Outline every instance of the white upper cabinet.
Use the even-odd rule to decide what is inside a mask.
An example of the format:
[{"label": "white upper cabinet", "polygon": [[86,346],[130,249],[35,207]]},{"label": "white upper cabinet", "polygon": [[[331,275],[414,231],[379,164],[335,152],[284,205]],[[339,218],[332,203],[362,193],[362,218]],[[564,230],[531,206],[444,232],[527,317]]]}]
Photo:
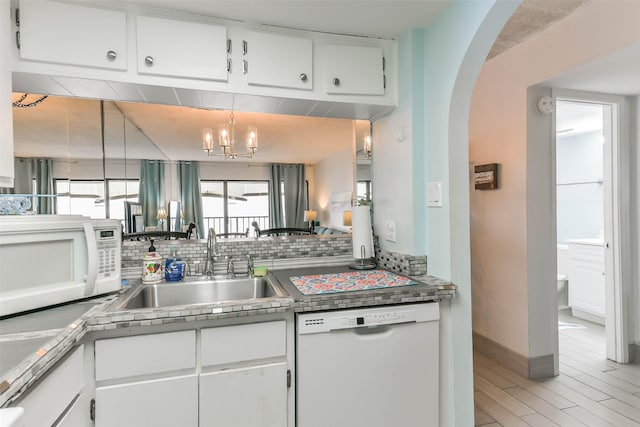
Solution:
[{"label": "white upper cabinet", "polygon": [[385,89],[385,84],[383,52],[381,48],[343,45],[325,45],[323,61],[325,65],[324,82],[326,94],[363,95],[384,95]]},{"label": "white upper cabinet", "polygon": [[311,39],[262,32],[248,31],[246,41],[243,47],[243,69],[246,76],[246,82],[251,85],[313,90],[313,44]]},{"label": "white upper cabinet", "polygon": [[19,24],[20,54],[21,59],[120,70],[127,70],[126,29],[126,16],[124,12],[62,3],[38,1],[21,1],[19,11]]},{"label": "white upper cabinet", "polygon": [[223,26],[142,16],[138,16],[136,20],[137,55],[137,73],[219,81],[226,82],[228,78],[227,31]]}]

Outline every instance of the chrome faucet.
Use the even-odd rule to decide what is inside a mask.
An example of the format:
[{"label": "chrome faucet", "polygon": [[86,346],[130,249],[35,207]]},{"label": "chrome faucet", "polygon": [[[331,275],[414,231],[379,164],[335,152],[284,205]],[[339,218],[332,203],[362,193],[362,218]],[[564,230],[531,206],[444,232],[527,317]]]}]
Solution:
[{"label": "chrome faucet", "polygon": [[249,277],[253,277],[254,265],[254,260],[252,256],[252,255],[249,254],[247,257],[247,273]]},{"label": "chrome faucet", "polygon": [[227,262],[227,276],[232,277],[230,278],[235,278],[234,264],[232,259],[228,257]]},{"label": "chrome faucet", "polygon": [[211,278],[214,274],[214,257],[218,255],[216,251],[216,247],[217,243],[216,234],[214,228],[210,228],[208,233],[207,242],[207,257],[204,269],[204,273],[207,278]]}]

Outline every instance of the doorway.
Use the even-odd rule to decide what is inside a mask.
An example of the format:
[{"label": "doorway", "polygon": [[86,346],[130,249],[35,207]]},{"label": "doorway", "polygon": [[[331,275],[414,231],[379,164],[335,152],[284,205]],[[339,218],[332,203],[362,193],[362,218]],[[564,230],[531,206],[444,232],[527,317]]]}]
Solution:
[{"label": "doorway", "polygon": [[[559,333],[565,341],[575,339],[575,344],[585,352],[597,353],[599,357],[624,363],[628,361],[628,353],[623,345],[619,271],[619,236],[617,186],[617,165],[619,117],[619,102],[615,99],[587,95],[571,96],[556,94],[555,143],[556,178],[555,182],[558,291]],[[560,357],[562,363],[563,349],[560,345]]]}]

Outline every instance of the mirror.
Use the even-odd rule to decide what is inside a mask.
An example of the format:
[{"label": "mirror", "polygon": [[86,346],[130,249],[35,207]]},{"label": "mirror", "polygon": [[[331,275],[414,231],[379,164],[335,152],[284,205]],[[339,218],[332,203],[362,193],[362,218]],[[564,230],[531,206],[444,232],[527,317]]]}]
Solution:
[{"label": "mirror", "polygon": [[371,204],[372,196],[372,162],[371,160],[373,148],[372,143],[372,135],[370,123],[366,122],[358,123],[356,135],[356,171],[355,175],[356,183],[356,199],[359,204]]},{"label": "mirror", "polygon": [[[207,156],[202,147],[202,129],[206,127],[216,128],[219,123],[229,122],[230,110],[204,110],[185,107],[139,103],[104,101],[50,96],[36,107],[29,109],[14,109],[15,157],[40,157],[53,158],[57,192],[70,200],[68,204],[58,209],[58,213],[73,213],[77,207],[77,199],[82,199],[85,209],[91,207],[91,216],[124,219],[127,215],[127,202],[137,202],[141,159],[152,160],[173,164],[178,161],[199,161],[201,180],[264,181],[269,180],[268,163],[303,163],[307,165],[307,178],[310,209],[319,211],[319,222],[323,222],[323,198],[329,199],[332,193],[351,191],[356,195],[356,181],[370,181],[370,161],[366,159],[355,160],[355,153],[363,151],[362,133],[371,127],[369,121],[295,116],[234,111],[236,132],[240,133],[250,125],[257,126],[260,135],[258,152],[252,159],[225,160],[217,156]],[[176,172],[166,172],[164,200],[179,201]],[[170,216],[172,227],[180,214],[174,211]],[[59,188],[67,183],[68,192],[62,194]],[[101,120],[104,124],[104,144],[102,129]],[[102,189],[95,183],[102,181]]]}]

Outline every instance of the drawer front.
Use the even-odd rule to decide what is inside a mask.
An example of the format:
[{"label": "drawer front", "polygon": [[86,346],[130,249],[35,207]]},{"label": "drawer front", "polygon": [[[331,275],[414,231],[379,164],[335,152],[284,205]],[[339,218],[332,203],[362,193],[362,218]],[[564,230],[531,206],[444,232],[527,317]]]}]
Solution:
[{"label": "drawer front", "polygon": [[184,331],[99,340],[95,342],[95,373],[97,381],[143,375],[166,372],[176,370],[194,368],[196,364],[195,351],[195,330]]},{"label": "drawer front", "polygon": [[202,330],[201,355],[201,366],[219,365],[252,360],[286,356],[286,325],[284,320],[278,321],[221,327]]}]

